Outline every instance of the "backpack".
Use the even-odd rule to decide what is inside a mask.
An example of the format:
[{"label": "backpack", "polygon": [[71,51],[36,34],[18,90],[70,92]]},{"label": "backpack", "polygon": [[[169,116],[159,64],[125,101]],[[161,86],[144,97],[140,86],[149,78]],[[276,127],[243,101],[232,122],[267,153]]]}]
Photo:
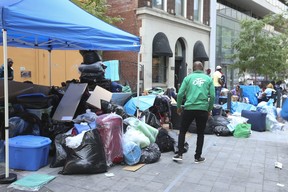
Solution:
[{"label": "backpack", "polygon": [[226,83],[226,79],[224,74],[223,73],[220,79],[221,83],[221,85],[224,85]]}]

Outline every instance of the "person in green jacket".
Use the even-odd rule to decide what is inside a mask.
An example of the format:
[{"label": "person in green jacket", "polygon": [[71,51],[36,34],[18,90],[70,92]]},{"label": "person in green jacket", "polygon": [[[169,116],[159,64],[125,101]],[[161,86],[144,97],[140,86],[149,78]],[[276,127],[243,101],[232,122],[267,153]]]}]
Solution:
[{"label": "person in green jacket", "polygon": [[203,64],[199,61],[195,61],[193,64],[193,73],[192,73],[185,77],[182,83],[177,96],[177,112],[180,116],[182,112],[182,106],[183,97],[186,96],[186,100],[184,104],[184,110],[182,115],[182,119],[180,131],[178,141],[178,153],[173,158],[174,161],[181,161],[184,150],[185,136],[191,123],[195,118],[197,129],[197,136],[196,151],[194,157],[196,163],[205,161],[205,157],[201,157],[204,140],[204,131],[208,118],[211,114],[213,107],[215,96],[215,89],[212,78],[205,74],[203,68]]}]

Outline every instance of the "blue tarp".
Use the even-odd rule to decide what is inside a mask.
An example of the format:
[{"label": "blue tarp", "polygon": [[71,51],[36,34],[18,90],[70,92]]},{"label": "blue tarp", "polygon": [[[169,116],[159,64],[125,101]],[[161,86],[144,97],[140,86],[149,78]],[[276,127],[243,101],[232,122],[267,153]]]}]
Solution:
[{"label": "blue tarp", "polygon": [[[240,102],[231,102],[231,111],[229,111],[233,114],[234,113],[240,113],[241,115],[242,110],[247,110],[251,111],[252,110],[256,111],[257,108],[254,105]],[[222,109],[225,110],[227,109],[227,103],[226,103],[222,105]]]},{"label": "blue tarp", "polygon": [[105,78],[107,79],[111,79],[111,81],[118,81],[120,80],[119,73],[119,60],[108,60],[110,61],[106,61],[102,62],[108,67],[105,70]]},{"label": "blue tarp", "polygon": [[124,106],[124,110],[127,114],[132,115],[134,115],[136,113],[137,109],[138,97],[139,99],[139,109],[140,111],[144,111],[152,106],[153,106],[156,95],[154,95],[150,94],[150,95],[135,97],[131,98]]},{"label": "blue tarp", "polygon": [[259,86],[247,85],[249,86],[241,85],[240,84],[240,88],[242,88],[243,97],[248,97],[249,101],[249,103],[255,106],[258,104],[257,95],[260,90],[261,90]]},{"label": "blue tarp", "polygon": [[[1,29],[7,30],[8,42],[8,46],[52,50],[56,49],[61,50],[99,50],[122,51],[132,51],[139,52],[140,48],[140,38],[124,31],[101,20],[83,10],[68,0],[0,0],[0,21]],[[2,34],[1,35],[0,44],[2,45],[3,41]]]}]

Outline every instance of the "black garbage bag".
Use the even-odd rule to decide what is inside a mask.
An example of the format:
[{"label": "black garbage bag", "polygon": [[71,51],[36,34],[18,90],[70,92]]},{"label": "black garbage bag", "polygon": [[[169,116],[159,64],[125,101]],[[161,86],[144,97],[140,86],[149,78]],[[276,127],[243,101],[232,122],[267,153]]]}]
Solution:
[{"label": "black garbage bag", "polygon": [[102,173],[107,171],[107,169],[106,158],[104,149],[100,135],[97,129],[93,129],[84,133],[83,139],[80,146],[74,149],[70,148],[67,147],[66,154],[67,152],[67,158],[64,166],[62,171],[59,172],[59,174],[67,175],[72,174],[89,174]]},{"label": "black garbage bag", "polygon": [[156,139],[155,143],[157,144],[161,152],[167,152],[174,151],[174,147],[175,141],[171,136],[170,137],[167,130],[163,128],[160,128],[158,133]]},{"label": "black garbage bag", "polygon": [[226,126],[219,125],[215,127],[214,130],[215,134],[218,136],[233,136],[233,133],[229,130],[230,129]]},{"label": "black garbage bag", "polygon": [[141,150],[141,154],[140,161],[138,162],[148,164],[157,162],[160,158],[161,156],[161,152],[157,144],[155,143],[151,143],[149,146]]},{"label": "black garbage bag", "polygon": [[[210,116],[207,121],[206,126],[204,132],[204,134],[214,134],[214,126],[215,128],[214,121],[214,117],[212,116]],[[192,133],[197,133],[197,130],[196,121],[194,120],[189,127],[188,131]]]},{"label": "black garbage bag", "polygon": [[54,143],[55,151],[56,149],[55,154],[51,162],[50,167],[53,168],[64,166],[67,156],[66,150],[65,149],[66,143],[65,139],[71,135],[62,134],[58,134],[55,138]]},{"label": "black garbage bag", "polygon": [[145,115],[145,123],[155,128],[157,128],[161,127],[161,125],[160,121],[156,116],[155,114],[149,111],[149,109],[146,110],[141,113],[140,119],[141,117],[142,119]]},{"label": "black garbage bag", "polygon": [[230,131],[227,126],[230,122],[229,122],[228,118],[221,115],[217,115],[213,117],[214,120],[212,124],[213,124],[214,128],[214,133],[218,136],[230,136],[234,135]]},{"label": "black garbage bag", "polygon": [[41,122],[38,116],[34,114],[27,112],[23,112],[21,113],[12,115],[14,116],[10,118],[9,119],[9,138],[14,137],[18,135],[34,135],[39,136],[41,132],[40,133],[41,127]]},{"label": "black garbage bag", "polygon": [[114,112],[118,115],[122,117],[122,119],[125,119],[131,116],[127,114],[122,106],[115,104],[112,103],[104,100],[101,100],[101,109],[103,112],[104,113],[109,113]]},{"label": "black garbage bag", "polygon": [[221,115],[217,115],[213,117],[213,121],[214,120],[212,124],[213,124],[214,127],[219,126],[226,126],[230,123],[227,117],[225,117]]},{"label": "black garbage bag", "polygon": [[[168,133],[171,138],[173,138],[174,142],[175,141],[173,149],[174,153],[177,154],[179,149],[178,148],[178,135],[177,133],[173,131],[169,131]],[[184,144],[184,151],[182,152],[186,153],[187,152],[189,148],[189,145],[186,141]]]},{"label": "black garbage bag", "polygon": [[87,64],[91,64],[102,60],[102,58],[97,51],[98,50],[81,50],[79,51],[83,58],[83,63]]}]

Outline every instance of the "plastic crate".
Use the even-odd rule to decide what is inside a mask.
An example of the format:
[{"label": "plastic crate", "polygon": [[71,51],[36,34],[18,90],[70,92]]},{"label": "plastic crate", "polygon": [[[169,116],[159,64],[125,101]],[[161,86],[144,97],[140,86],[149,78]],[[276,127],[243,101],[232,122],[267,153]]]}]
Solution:
[{"label": "plastic crate", "polygon": [[42,167],[47,165],[48,163],[49,148],[50,148],[51,141],[49,138],[40,136],[26,135],[21,135],[9,139],[9,168],[23,170],[31,171],[35,171]]}]

